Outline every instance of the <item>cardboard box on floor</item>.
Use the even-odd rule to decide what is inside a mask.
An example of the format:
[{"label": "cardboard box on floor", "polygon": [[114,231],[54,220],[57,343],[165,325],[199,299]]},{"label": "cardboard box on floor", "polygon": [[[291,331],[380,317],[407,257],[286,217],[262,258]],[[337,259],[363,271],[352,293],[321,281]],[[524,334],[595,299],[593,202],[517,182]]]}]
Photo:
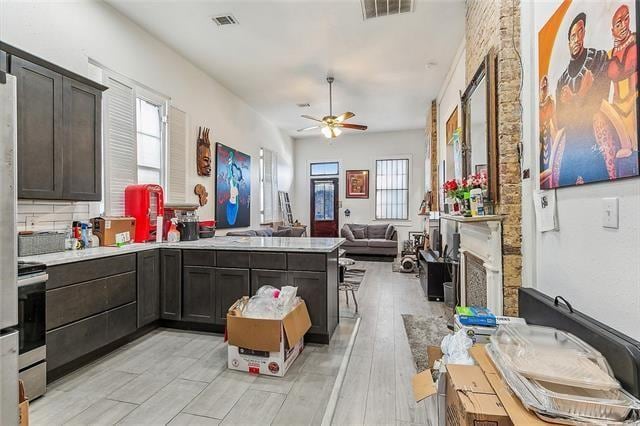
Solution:
[{"label": "cardboard box on floor", "polygon": [[18,384],[19,388],[19,398],[18,409],[19,419],[18,426],[29,426],[29,401],[25,393],[24,384],[21,379]]},{"label": "cardboard box on floor", "polygon": [[226,338],[228,342],[228,368],[258,374],[280,377],[284,376],[292,364],[302,351],[304,346],[304,335],[312,326],[306,305],[303,300],[297,305],[281,320],[248,318],[242,316],[240,307],[247,302],[248,297],[243,297],[231,306],[227,315]]},{"label": "cardboard box on floor", "polygon": [[537,417],[534,413],[523,406],[521,402],[511,391],[509,387],[504,381],[488,356],[485,349],[485,345],[478,345],[473,346],[470,350],[470,353],[485,375],[509,416],[512,422],[516,426],[527,426],[550,425],[554,423],[546,422]]},{"label": "cardboard box on floor", "polygon": [[[472,401],[468,399],[461,401],[458,397],[461,392],[474,396],[479,392],[470,392],[465,389],[475,389],[479,391],[488,392],[496,396],[503,410],[497,409],[495,398],[481,397],[486,403],[502,415],[506,413],[509,423],[489,423],[494,425],[511,424],[518,426],[534,426],[551,424],[540,419],[532,412],[525,408],[517,397],[513,395],[507,384],[504,382],[486,353],[484,345],[477,344],[471,348],[470,353],[476,362],[476,366],[447,365],[447,369],[454,372],[448,373],[446,379],[447,384],[446,389],[447,397],[445,413],[439,415],[444,415],[454,409],[462,409],[451,404],[461,404],[466,401],[467,405]],[[441,391],[434,384],[432,377],[433,362],[443,356],[438,347],[428,347],[429,368],[413,377],[413,389],[416,403]],[[447,418],[447,424],[475,425],[471,417],[454,419]],[[465,375],[469,378],[474,377],[476,381],[472,388],[465,387]],[[480,379],[479,372],[483,374],[484,380]],[[455,396],[453,390],[458,387]],[[483,420],[476,419],[475,424]],[[454,386],[452,382],[458,379]],[[452,378],[451,374],[457,377]],[[488,383],[491,389],[487,388]]]}]

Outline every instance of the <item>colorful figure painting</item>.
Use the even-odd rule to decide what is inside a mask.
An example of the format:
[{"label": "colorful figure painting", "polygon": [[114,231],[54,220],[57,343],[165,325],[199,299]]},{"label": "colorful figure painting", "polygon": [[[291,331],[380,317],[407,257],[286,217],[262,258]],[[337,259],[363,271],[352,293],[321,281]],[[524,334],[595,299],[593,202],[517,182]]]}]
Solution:
[{"label": "colorful figure painting", "polygon": [[250,156],[217,142],[216,150],[216,226],[220,229],[250,226],[251,181],[250,180],[251,160]]},{"label": "colorful figure painting", "polygon": [[639,176],[638,133],[638,55],[637,34],[638,16],[634,0],[605,0],[596,2],[587,0],[565,0],[554,10],[549,10],[548,3],[536,4],[536,20],[543,25],[538,25],[539,127],[540,188],[547,189]]}]

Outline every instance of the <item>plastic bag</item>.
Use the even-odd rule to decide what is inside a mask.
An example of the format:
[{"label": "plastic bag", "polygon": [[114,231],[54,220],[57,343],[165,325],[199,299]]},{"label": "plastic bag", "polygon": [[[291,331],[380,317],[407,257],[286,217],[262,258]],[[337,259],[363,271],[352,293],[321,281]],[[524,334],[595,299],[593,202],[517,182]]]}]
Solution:
[{"label": "plastic bag", "polygon": [[297,287],[287,286],[277,289],[270,285],[266,285],[259,288],[255,296],[250,298],[243,310],[243,316],[251,318],[266,319],[281,319],[285,316],[295,307],[299,300],[296,296],[297,292]]},{"label": "plastic bag", "polygon": [[472,347],[473,342],[467,335],[463,328],[454,334],[450,334],[444,337],[441,343],[441,349],[444,356],[444,360],[445,364],[451,364],[474,365],[473,359],[469,354],[468,350]]}]

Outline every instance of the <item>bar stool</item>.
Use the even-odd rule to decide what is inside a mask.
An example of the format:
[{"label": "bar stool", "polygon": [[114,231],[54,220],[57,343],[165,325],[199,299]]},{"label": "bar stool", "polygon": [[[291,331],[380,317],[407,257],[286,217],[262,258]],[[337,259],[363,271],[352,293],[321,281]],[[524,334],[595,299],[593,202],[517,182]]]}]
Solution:
[{"label": "bar stool", "polygon": [[349,283],[344,281],[346,271],[348,266],[352,266],[356,263],[353,259],[341,257],[338,261],[340,268],[340,281],[338,289],[345,292],[347,306],[349,306],[349,292],[351,292],[355,307],[355,312],[358,313],[358,305],[355,293],[354,287]]}]

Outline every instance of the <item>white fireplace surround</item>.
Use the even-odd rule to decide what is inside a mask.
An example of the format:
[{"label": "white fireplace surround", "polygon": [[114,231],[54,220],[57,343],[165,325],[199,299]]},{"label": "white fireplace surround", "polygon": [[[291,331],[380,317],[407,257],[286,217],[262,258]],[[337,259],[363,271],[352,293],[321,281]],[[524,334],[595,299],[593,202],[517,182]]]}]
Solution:
[{"label": "white fireplace surround", "polygon": [[503,280],[502,257],[502,230],[501,223],[502,217],[496,215],[467,218],[459,216],[444,215],[443,219],[458,223],[458,231],[460,235],[460,300],[462,305],[466,306],[466,255],[471,254],[482,260],[486,272],[487,288],[486,300],[488,308],[496,315],[503,315]]}]

